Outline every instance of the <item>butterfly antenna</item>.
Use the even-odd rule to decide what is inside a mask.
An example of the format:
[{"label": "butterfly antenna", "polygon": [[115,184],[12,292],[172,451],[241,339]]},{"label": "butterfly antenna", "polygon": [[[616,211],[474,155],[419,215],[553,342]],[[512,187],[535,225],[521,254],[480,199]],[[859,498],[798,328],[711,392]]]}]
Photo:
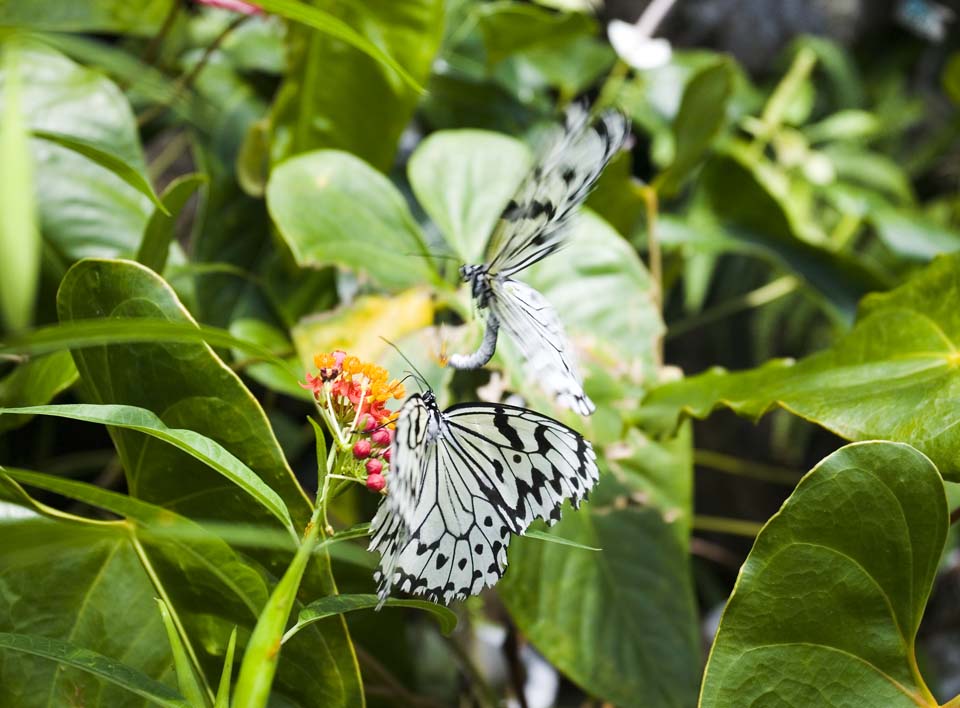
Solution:
[{"label": "butterfly antenna", "polygon": [[412,362],[400,349],[395,343],[381,336],[380,339],[394,349],[403,359],[407,363],[408,363],[424,386],[429,389],[429,385],[426,379]]}]

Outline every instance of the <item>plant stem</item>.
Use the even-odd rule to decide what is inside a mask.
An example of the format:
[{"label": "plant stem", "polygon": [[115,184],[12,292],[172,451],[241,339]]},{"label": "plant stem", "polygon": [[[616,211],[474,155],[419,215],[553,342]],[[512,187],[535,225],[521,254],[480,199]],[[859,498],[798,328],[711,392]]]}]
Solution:
[{"label": "plant stem", "polygon": [[668,340],[682,335],[690,331],[745,310],[762,306],[770,303],[798,289],[800,283],[798,279],[793,276],[783,276],[763,286],[725,301],[696,315],[679,321],[670,326],[666,335]]},{"label": "plant stem", "polygon": [[795,486],[802,475],[783,468],[754,462],[714,451],[702,449],[695,449],[693,454],[694,464],[726,473],[773,483]]},{"label": "plant stem", "polygon": [[761,126],[751,145],[751,149],[756,158],[762,156],[768,142],[782,123],[789,107],[803,83],[809,76],[817,62],[817,57],[814,51],[808,47],[803,47],[796,55],[787,73],[777,85],[766,104],[760,118]]},{"label": "plant stem", "polygon": [[263,609],[248,643],[241,666],[232,704],[233,708],[265,708],[269,702],[270,692],[277,667],[281,646],[281,640],[304,573],[320,534],[320,518],[325,510],[325,503],[321,502],[315,509],[294,557]]},{"label": "plant stem", "polygon": [[696,530],[716,532],[747,537],[754,539],[763,527],[761,523],[751,521],[721,517],[698,515],[693,515],[692,528]]},{"label": "plant stem", "polygon": [[170,617],[178,632],[184,647],[188,654],[196,674],[200,680],[211,705],[215,698],[212,688],[209,684],[187,633],[172,602],[158,576],[145,550],[137,537],[135,527],[130,524],[130,534],[131,544],[151,582],[158,594],[169,610]]},{"label": "plant stem", "polygon": [[[656,190],[649,186],[644,186],[641,190],[641,194],[644,199],[647,225],[647,245],[649,269],[653,285],[652,292],[654,302],[662,317],[663,313],[663,284],[662,255],[657,235],[657,227],[659,203]],[[655,353],[657,366],[662,366],[664,358],[664,337],[660,336],[657,340]]]},{"label": "plant stem", "polygon": [[222,43],[232,32],[249,19],[248,15],[243,15],[232,21],[205,49],[204,52],[196,64],[175,83],[170,97],[165,103],[154,105],[137,117],[137,125],[142,127],[163,113],[182,93],[188,89]]}]

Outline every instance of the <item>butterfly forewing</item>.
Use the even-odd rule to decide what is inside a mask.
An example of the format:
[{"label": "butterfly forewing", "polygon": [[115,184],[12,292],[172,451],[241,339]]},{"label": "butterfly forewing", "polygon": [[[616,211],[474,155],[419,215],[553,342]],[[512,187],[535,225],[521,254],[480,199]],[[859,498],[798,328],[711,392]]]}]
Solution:
[{"label": "butterfly forewing", "polygon": [[[599,478],[593,449],[578,433],[558,422],[526,409],[496,404],[465,404],[452,407],[440,416],[436,437],[425,436],[420,450],[403,449],[413,438],[400,436],[404,415],[418,413],[421,405],[406,404],[398,422],[395,449],[396,458],[416,459],[420,467],[416,470],[406,463],[392,467],[389,492],[373,522],[374,540],[370,548],[381,552],[379,577],[381,598],[386,596],[392,586],[445,603],[474,594],[498,581],[507,566],[506,550],[512,533],[523,533],[534,519],[558,520],[562,502],[569,498],[576,507]],[[416,479],[411,488],[416,501],[412,513],[401,513],[406,504],[390,502],[392,493],[407,494],[410,479]]]},{"label": "butterfly forewing", "polygon": [[623,144],[629,131],[629,124],[623,115],[614,111],[605,112],[594,125],[589,125],[586,110],[576,105],[568,113],[565,129],[554,141],[505,208],[487,246],[485,257],[488,273],[510,276],[526,268],[558,249],[562,244],[571,218],[583,202],[605,166]]}]

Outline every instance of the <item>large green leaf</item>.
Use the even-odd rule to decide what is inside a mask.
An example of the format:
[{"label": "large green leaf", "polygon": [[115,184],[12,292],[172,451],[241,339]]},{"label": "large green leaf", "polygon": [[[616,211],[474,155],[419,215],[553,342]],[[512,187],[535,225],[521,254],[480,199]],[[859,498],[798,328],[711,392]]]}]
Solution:
[{"label": "large green leaf", "polygon": [[345,152],[321,150],[287,160],[273,171],[267,186],[267,203],[274,222],[300,265],[318,266],[337,264],[358,270],[383,287],[394,289],[430,282],[436,278],[423,237],[401,194],[385,177],[361,160]]},{"label": "large green leaf", "polygon": [[[34,140],[33,153],[36,162],[37,196],[42,234],[60,256],[68,260],[88,255],[113,255],[135,251],[150,211],[150,200],[122,178],[77,151],[48,140]],[[30,43],[23,46],[23,100],[30,129],[64,141],[73,141],[74,147],[87,146],[99,154],[109,155],[116,165],[123,165],[129,179],[134,174],[145,182],[145,165],[135,120],[128,101],[118,87],[99,72],[80,66],[58,52],[43,45]]]},{"label": "large green leaf", "polygon": [[154,680],[135,669],[96,652],[52,638],[35,635],[0,633],[0,649],[22,653],[51,660],[59,664],[83,671],[126,689],[132,693],[147,699],[150,703],[169,708],[191,708],[192,705],[167,686]]},{"label": "large green leaf", "polygon": [[[241,459],[281,496],[298,524],[303,524],[308,505],[285,463],[261,408],[239,380],[205,344],[143,344],[89,347],[73,353],[86,393],[97,403],[130,405],[151,410],[169,427],[190,430],[216,441],[236,458]],[[134,495],[154,502],[168,504],[198,516],[237,518],[240,507],[250,511],[246,502],[222,478],[197,460],[137,433],[115,430],[114,435]],[[160,318],[189,323],[193,321],[163,280],[141,265],[128,261],[84,260],[69,271],[62,284],[58,298],[61,318],[64,323],[107,315],[111,319],[130,319],[132,329],[137,318]]]},{"label": "large green leaf", "polygon": [[17,0],[0,0],[0,26],[28,28],[34,30],[44,30],[65,32],[124,33],[149,36],[156,32],[175,0],[145,0],[132,4],[124,0],[85,0],[81,2],[63,2],[59,0],[32,0],[28,4]]},{"label": "large green leaf", "polygon": [[509,569],[497,589],[520,629],[548,660],[590,694],[621,706],[685,707],[692,704],[700,665],[695,604],[687,559],[669,524],[656,508],[631,505],[610,476],[604,476],[590,503],[578,512],[568,509],[550,533],[601,549],[600,553],[518,537],[511,544]]},{"label": "large green leaf", "polygon": [[0,251],[5,255],[0,261],[0,324],[11,330],[19,330],[28,326],[33,318],[41,264],[41,242],[36,213],[33,157],[30,152],[27,125],[29,108],[24,98],[24,74],[30,73],[23,52],[18,41],[8,41],[0,54],[2,65],[0,88],[0,151],[4,155],[0,165]]},{"label": "large green leaf", "polygon": [[49,415],[102,424],[117,428],[137,431],[166,442],[202,462],[242,489],[261,506],[275,517],[296,537],[287,508],[276,492],[268,486],[247,466],[214,440],[190,430],[170,428],[150,410],[133,406],[112,404],[104,405],[78,404],[66,404],[6,409],[0,407],[0,416],[5,414],[24,415]]},{"label": "large green leaf", "polygon": [[485,245],[504,207],[529,169],[531,157],[528,149],[518,140],[493,132],[473,130],[435,132],[419,144],[407,165],[411,185],[420,203],[440,229],[461,263],[480,263]]},{"label": "large green leaf", "polygon": [[373,54],[359,45],[348,46],[335,34],[311,31],[305,27],[292,27],[287,39],[289,68],[273,110],[273,161],[319,148],[332,148],[351,152],[384,172],[391,167],[401,133],[410,120],[418,98],[415,83],[426,83],[439,42],[443,23],[443,2],[439,0],[416,0],[399,3],[392,0],[371,0],[363,3],[345,2],[323,3],[330,11],[330,19],[353,26],[406,68],[411,82],[404,83]]},{"label": "large green leaf", "polygon": [[948,527],[946,501],[942,482],[932,462],[909,446],[881,441],[850,445],[825,458],[799,484],[795,491],[760,533],[742,570],[723,616],[706,671],[700,705],[707,708],[773,705],[833,708],[856,705],[883,708],[913,708],[938,705],[919,674],[913,644],[938,566]]},{"label": "large green leaf", "polygon": [[640,415],[655,425],[674,422],[682,412],[702,419],[720,405],[756,420],[773,406],[781,406],[850,440],[886,439],[909,443],[931,457],[948,480],[960,480],[960,440],[954,396],[959,387],[960,312],[954,307],[955,294],[960,292],[960,255],[940,257],[904,285],[888,293],[871,295],[863,301],[855,328],[831,348],[794,364],[790,361],[773,361],[751,371],[732,373],[716,368],[694,377],[660,387],[647,398]]},{"label": "large green leaf", "polygon": [[[36,519],[2,524],[0,534],[0,632],[43,636],[65,641],[134,668],[153,679],[172,683],[170,650],[153,600],[155,591],[130,545],[128,533],[122,524],[87,526]],[[18,652],[0,650],[0,704],[28,708],[72,705],[79,700],[85,704],[137,708],[151,703],[85,672],[59,667],[54,663]]]},{"label": "large green leaf", "polygon": [[[295,481],[262,409],[240,380],[205,344],[153,344],[108,345],[73,352],[86,394],[95,402],[134,405],[152,410],[170,427],[192,430],[213,439],[256,472],[284,500],[298,528],[309,518],[309,505]],[[184,515],[233,521],[266,521],[270,518],[242,492],[194,458],[134,431],[111,431],[135,496],[173,509]],[[139,317],[161,317],[180,322],[193,322],[164,281],[143,266],[128,261],[86,260],[73,267],[63,281],[58,300],[63,322],[93,317],[127,318],[134,329]],[[354,706],[361,692],[355,656],[342,618],[334,618],[312,628],[317,631],[302,633],[286,655],[291,660],[280,676],[284,695],[294,696],[310,705]],[[308,589],[317,596],[336,591],[325,552],[312,562],[306,580]],[[270,570],[282,568],[285,561],[283,556],[270,559]],[[223,627],[224,642],[232,625]]]}]

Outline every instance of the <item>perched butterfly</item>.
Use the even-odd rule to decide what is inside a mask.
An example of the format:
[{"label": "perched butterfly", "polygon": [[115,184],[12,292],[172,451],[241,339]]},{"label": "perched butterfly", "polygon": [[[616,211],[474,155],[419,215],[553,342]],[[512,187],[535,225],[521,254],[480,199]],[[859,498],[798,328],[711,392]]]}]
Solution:
[{"label": "perched butterfly", "polygon": [[578,105],[568,112],[564,132],[546,151],[505,208],[487,245],[484,264],[462,266],[459,273],[469,283],[478,310],[487,310],[485,335],[480,346],[473,354],[455,354],[448,357],[448,365],[461,370],[481,367],[493,356],[500,327],[504,328],[518,345],[525,360],[526,376],[540,382],[544,389],[561,404],[583,415],[590,415],[596,407],[584,392],[572,349],[557,314],[544,297],[532,287],[513,279],[514,275],[559,249],[564,243],[568,225],[607,163],[623,144],[628,134],[629,124],[622,114],[614,111],[604,113],[594,125],[589,124],[586,111]]},{"label": "perched butterfly", "polygon": [[510,534],[522,534],[537,517],[552,523],[560,518],[560,505],[567,498],[577,507],[600,477],[593,448],[579,433],[552,419],[527,409],[502,404],[472,403],[455,405],[441,412],[431,391],[409,396],[398,415],[392,449],[389,488],[373,520],[370,550],[380,553],[380,564],[376,576],[381,606],[395,584],[401,590],[444,603],[464,598],[496,583],[505,572]]}]

